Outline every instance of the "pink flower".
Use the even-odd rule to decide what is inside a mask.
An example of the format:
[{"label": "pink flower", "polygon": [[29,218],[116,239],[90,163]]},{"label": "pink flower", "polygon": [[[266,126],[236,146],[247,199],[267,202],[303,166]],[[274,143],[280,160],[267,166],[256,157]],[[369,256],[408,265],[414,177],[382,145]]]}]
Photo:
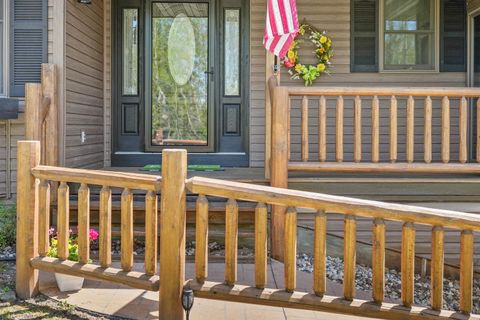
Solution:
[{"label": "pink flower", "polygon": [[294,63],[293,63],[288,59],[287,58],[284,62],[285,67],[290,68],[294,67]]},{"label": "pink flower", "polygon": [[90,239],[93,241],[97,240],[99,236],[99,234],[96,230],[92,228],[91,230],[90,228],[89,235]]},{"label": "pink flower", "polygon": [[52,228],[49,228],[48,232],[49,236],[53,236],[55,233],[55,228],[51,227]]}]

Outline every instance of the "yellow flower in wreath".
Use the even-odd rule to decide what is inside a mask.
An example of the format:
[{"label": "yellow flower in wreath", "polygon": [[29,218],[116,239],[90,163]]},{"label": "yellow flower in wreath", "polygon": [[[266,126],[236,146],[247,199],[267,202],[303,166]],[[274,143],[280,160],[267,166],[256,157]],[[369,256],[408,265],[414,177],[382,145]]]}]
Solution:
[{"label": "yellow flower in wreath", "polygon": [[328,38],[327,37],[323,35],[322,37],[321,35],[320,42],[321,44],[325,44],[328,40]]},{"label": "yellow flower in wreath", "polygon": [[317,70],[320,72],[324,72],[326,68],[325,64],[321,63],[317,65]]},{"label": "yellow flower in wreath", "polygon": [[298,73],[301,73],[303,68],[303,65],[299,64],[298,63],[295,67],[295,71]]},{"label": "yellow flower in wreath", "polygon": [[321,55],[322,54],[326,51],[325,50],[322,46],[322,48],[319,48],[318,51]]},{"label": "yellow flower in wreath", "polygon": [[287,54],[287,56],[289,60],[293,60],[295,57],[295,52],[291,50],[289,50]]}]

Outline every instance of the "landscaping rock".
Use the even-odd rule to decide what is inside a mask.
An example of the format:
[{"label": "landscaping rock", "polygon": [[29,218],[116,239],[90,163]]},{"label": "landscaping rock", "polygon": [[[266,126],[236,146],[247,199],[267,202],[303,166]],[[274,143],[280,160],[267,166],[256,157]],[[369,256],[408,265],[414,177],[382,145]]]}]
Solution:
[{"label": "landscaping rock", "polygon": [[0,301],[5,302],[14,302],[16,299],[16,295],[14,291],[12,290],[11,290],[4,292],[0,292]]},{"label": "landscaping rock", "polygon": [[[444,309],[455,311],[459,311],[459,302],[460,296],[459,285],[459,281],[454,279],[444,279]],[[385,280],[385,298],[392,300],[398,300],[401,296],[401,273],[393,269],[386,269]],[[430,277],[421,277],[418,273],[415,277],[415,291],[414,302],[416,305],[428,307],[430,302]],[[343,283],[343,274],[344,266],[341,258],[327,256],[326,263],[326,277],[332,281],[339,283]],[[368,291],[372,290],[372,268],[362,265],[356,265],[356,289],[363,291]],[[297,254],[297,266],[298,270],[310,273],[313,273],[313,257],[307,254]],[[473,313],[478,314],[480,311],[480,280],[474,280],[473,296]]]}]

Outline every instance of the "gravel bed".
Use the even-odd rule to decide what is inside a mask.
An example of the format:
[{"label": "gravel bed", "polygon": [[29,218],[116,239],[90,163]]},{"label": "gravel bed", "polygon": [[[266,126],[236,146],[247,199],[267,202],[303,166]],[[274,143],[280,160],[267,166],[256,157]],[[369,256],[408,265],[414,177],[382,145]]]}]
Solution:
[{"label": "gravel bed", "polygon": [[16,255],[15,254],[16,250],[15,246],[8,246],[0,250],[0,261],[16,260],[15,259]]},{"label": "gravel bed", "polygon": [[[446,310],[458,311],[460,295],[459,286],[459,281],[454,279],[444,279],[444,304],[443,308]],[[401,276],[400,272],[394,269],[386,269],[385,280],[385,297],[392,300],[398,300],[401,296]],[[415,289],[414,304],[421,306],[429,306],[430,300],[430,277],[421,277],[418,273],[415,276]],[[326,277],[330,280],[339,283],[343,283],[343,272],[344,270],[343,259],[334,257],[327,256],[326,267]],[[372,268],[362,265],[356,265],[356,289],[364,291],[372,291]],[[297,269],[309,273],[313,273],[313,257],[306,254],[299,254],[297,257]],[[473,313],[478,314],[480,311],[480,281],[476,279],[474,282],[473,299]]]}]

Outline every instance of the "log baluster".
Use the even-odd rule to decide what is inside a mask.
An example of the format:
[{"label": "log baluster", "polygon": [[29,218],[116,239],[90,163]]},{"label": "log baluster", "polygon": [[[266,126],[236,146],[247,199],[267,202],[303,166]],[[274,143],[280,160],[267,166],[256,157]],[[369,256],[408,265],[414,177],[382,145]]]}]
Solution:
[{"label": "log baluster", "polygon": [[441,128],[441,155],[443,163],[448,163],[450,160],[450,101],[448,97],[443,97],[441,109],[442,113],[442,117],[441,119],[442,123]]},{"label": "log baluster", "polygon": [[285,217],[285,233],[284,264],[285,288],[287,292],[294,292],[296,285],[296,258],[297,236],[296,232],[297,226],[297,212],[295,208],[289,207],[286,212]]},{"label": "log baluster", "polygon": [[145,270],[146,274],[150,275],[154,275],[157,270],[157,250],[158,246],[157,242],[158,236],[158,205],[157,194],[152,191],[148,191],[145,198],[145,203],[146,207],[145,214]]},{"label": "log baluster", "polygon": [[39,184],[39,243],[38,248],[40,256],[46,256],[48,251],[50,238],[49,236],[50,220],[50,183],[45,180],[41,180]]},{"label": "log baluster", "polygon": [[69,185],[65,182],[61,182],[58,189],[57,210],[57,235],[58,245],[57,252],[59,260],[67,260],[69,255],[68,244],[70,235],[69,224]]},{"label": "log baluster", "polygon": [[111,204],[112,198],[112,194],[111,190],[109,186],[103,186],[100,192],[99,222],[99,255],[100,265],[105,268],[110,266],[112,261],[111,258],[111,226],[112,222],[111,217],[112,208]]},{"label": "log baluster", "polygon": [[321,96],[319,102],[319,120],[318,118],[319,125],[319,138],[318,136],[319,142],[318,140],[319,148],[319,161],[321,162],[325,162],[327,158],[327,143],[326,139],[327,125],[326,99],[324,96],[323,96]]},{"label": "log baluster", "polygon": [[227,285],[233,286],[237,279],[237,256],[238,234],[238,206],[237,202],[233,199],[229,199],[226,206],[226,214],[225,237],[225,281]]},{"label": "log baluster", "polygon": [[383,219],[375,219],[373,225],[372,253],[372,281],[373,301],[379,304],[383,302],[384,298],[385,274],[385,224]]},{"label": "log baluster", "polygon": [[134,260],[133,251],[134,241],[133,218],[133,194],[130,189],[124,189],[121,196],[121,266],[123,271],[128,272],[133,269]]},{"label": "log baluster", "polygon": [[203,195],[199,195],[196,204],[196,231],[195,254],[195,261],[196,279],[200,282],[204,282],[208,275],[208,223],[209,219],[208,215],[209,209],[209,204],[207,198]]},{"label": "log baluster", "polygon": [[309,109],[308,105],[309,103],[308,99],[305,95],[302,100],[301,115],[301,157],[302,161],[307,162],[309,158],[309,123],[308,125],[309,117]]},{"label": "log baluster", "polygon": [[403,225],[402,232],[401,262],[401,296],[402,302],[405,307],[411,307],[413,303],[414,299],[414,273],[415,251],[415,228],[413,223],[408,222]]},{"label": "log baluster", "polygon": [[431,163],[432,159],[432,100],[430,96],[427,96],[424,102],[424,159],[425,163]]},{"label": "log baluster", "polygon": [[344,141],[343,136],[344,138],[344,100],[342,96],[339,96],[337,100],[336,109],[336,161],[339,162],[343,162],[344,152],[344,147],[343,145]]},{"label": "log baluster", "polygon": [[81,184],[81,185],[78,191],[78,244],[79,262],[84,263],[89,263],[90,257],[90,204],[90,191],[89,187],[85,184]]},{"label": "log baluster", "polygon": [[398,104],[397,100],[395,96],[392,96],[390,102],[390,160],[393,164],[397,161],[398,153],[398,119],[397,121],[398,113]]},{"label": "log baluster", "polygon": [[468,159],[468,105],[466,97],[462,97],[460,101],[459,114],[459,163],[466,163]]},{"label": "log baluster", "polygon": [[255,210],[255,283],[256,287],[260,289],[264,289],[267,284],[267,246],[268,236],[267,232],[268,226],[268,219],[267,221],[268,210],[267,205],[259,202]]},{"label": "log baluster", "polygon": [[407,101],[407,117],[406,124],[407,128],[406,133],[406,159],[408,163],[412,163],[414,160],[414,130],[415,124],[414,119],[415,99],[411,96],[410,95]]},{"label": "log baluster", "polygon": [[344,280],[343,287],[345,300],[350,301],[354,299],[355,295],[355,284],[356,262],[356,223],[355,216],[350,216],[345,217],[344,224]]},{"label": "log baluster", "polygon": [[288,98],[287,105],[288,105],[287,118],[287,148],[288,160],[291,160],[291,104],[292,102],[290,98]]},{"label": "log baluster", "polygon": [[380,127],[379,100],[377,96],[374,96],[372,101],[371,118],[371,124],[372,132],[371,141],[372,147],[371,145],[372,151],[371,158],[373,163],[378,163],[380,159],[380,155],[379,151],[380,147]]},{"label": "log baluster", "polygon": [[327,218],[325,212],[321,211],[318,211],[315,216],[314,237],[314,255],[313,288],[314,291],[317,296],[324,296],[326,289],[326,246]]},{"label": "log baluster", "polygon": [[465,230],[461,232],[460,249],[460,311],[467,314],[472,311],[473,281],[473,263],[474,245],[474,241],[473,232],[469,230]]},{"label": "log baluster", "polygon": [[354,105],[354,161],[358,163],[359,162],[361,162],[362,154],[362,101],[359,95],[355,98]]},{"label": "log baluster", "polygon": [[444,229],[440,226],[435,226],[432,230],[432,247],[431,270],[431,306],[433,310],[441,310],[443,306],[443,294],[444,260]]},{"label": "log baluster", "polygon": [[476,109],[477,114],[476,125],[477,130],[476,135],[476,159],[480,164],[480,98],[477,98]]}]

